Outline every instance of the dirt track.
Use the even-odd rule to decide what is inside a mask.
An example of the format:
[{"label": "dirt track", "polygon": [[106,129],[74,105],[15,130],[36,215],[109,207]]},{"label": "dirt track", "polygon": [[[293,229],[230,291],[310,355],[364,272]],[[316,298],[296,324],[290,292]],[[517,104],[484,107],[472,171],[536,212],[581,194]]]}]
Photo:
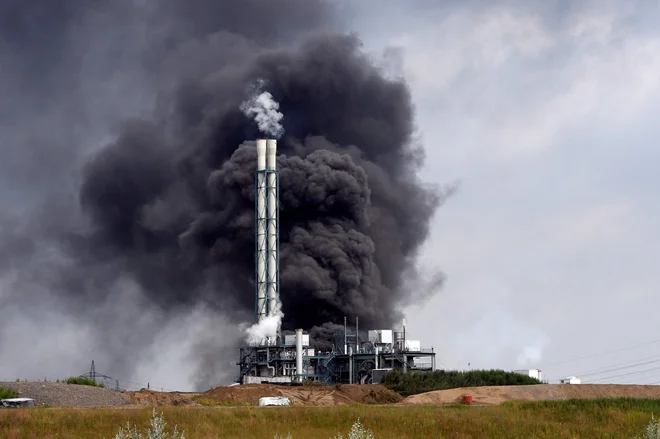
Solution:
[{"label": "dirt track", "polygon": [[642,385],[611,385],[589,384],[572,385],[550,384],[546,385],[510,386],[476,387],[435,391],[411,396],[404,399],[398,405],[439,405],[456,403],[462,400],[463,395],[472,395],[474,404],[489,405],[497,405],[507,401],[531,401],[581,399],[612,398],[637,398],[660,399],[660,386]]}]

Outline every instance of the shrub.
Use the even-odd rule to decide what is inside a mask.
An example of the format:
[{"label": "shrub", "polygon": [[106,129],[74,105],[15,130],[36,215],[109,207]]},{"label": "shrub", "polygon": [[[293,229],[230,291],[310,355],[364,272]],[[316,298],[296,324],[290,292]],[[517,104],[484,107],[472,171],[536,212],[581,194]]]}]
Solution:
[{"label": "shrub", "polygon": [[[353,425],[350,430],[346,439],[374,439],[373,433],[371,430],[364,428],[358,419]],[[341,434],[331,439],[345,439]]]},{"label": "shrub", "polygon": [[89,378],[81,377],[68,377],[65,382],[68,384],[86,385],[90,386],[101,387],[105,387],[104,384],[100,383],[100,384]]},{"label": "shrub", "polygon": [[[132,427],[127,423],[126,429],[120,428],[118,433],[114,437],[114,439],[166,439],[170,437],[169,434],[165,430],[167,424],[162,413],[158,417],[154,408],[152,412],[152,417],[150,420],[150,429],[145,429],[146,436],[143,436],[138,430],[136,426]],[[171,439],[185,439],[184,432],[178,432],[176,424],[172,433]]]},{"label": "shrub", "polygon": [[0,387],[0,399],[7,399],[16,398],[19,396],[18,393],[11,389],[3,387]]},{"label": "shrub", "polygon": [[[353,425],[350,430],[346,439],[374,439],[373,433],[371,430],[367,429],[361,424],[359,418]],[[279,436],[277,433],[274,437],[274,439],[293,439],[290,433],[286,436]],[[344,439],[343,435],[340,434],[331,439]],[[117,439],[125,439],[123,438],[114,438]],[[132,438],[126,438],[129,439],[134,439]]]},{"label": "shrub", "polygon": [[653,415],[652,416],[650,423],[649,423],[643,436],[638,436],[633,439],[660,439],[660,420],[656,421]]},{"label": "shrub", "polygon": [[493,386],[521,385],[542,384],[539,380],[522,374],[500,370],[447,371],[443,370],[439,370],[432,372],[413,372],[405,373],[397,371],[390,371],[383,378],[381,383],[390,389],[404,396],[408,396],[430,391],[466,387]]}]

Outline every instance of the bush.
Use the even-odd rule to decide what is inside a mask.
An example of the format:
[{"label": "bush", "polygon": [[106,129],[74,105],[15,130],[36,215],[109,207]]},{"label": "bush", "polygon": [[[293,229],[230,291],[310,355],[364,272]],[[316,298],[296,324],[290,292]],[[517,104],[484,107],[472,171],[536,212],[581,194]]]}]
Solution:
[{"label": "bush", "polygon": [[[350,430],[346,439],[374,439],[373,433],[371,430],[367,429],[361,424],[359,418],[353,425]],[[279,436],[277,433],[274,437],[274,439],[292,439],[291,433],[286,436]],[[343,435],[340,434],[331,439],[344,439]],[[122,438],[114,438],[117,439],[124,439]],[[126,438],[129,439],[134,439],[132,438]]]},{"label": "bush", "polygon": [[[373,433],[371,430],[364,428],[358,419],[352,426],[346,439],[374,439]],[[343,439],[343,436],[341,434],[331,439]]]},{"label": "bush", "polygon": [[643,436],[638,436],[633,439],[660,439],[660,420],[656,421],[653,415],[650,421]]},{"label": "bush", "polygon": [[0,387],[0,399],[6,399],[17,398],[19,397],[18,393],[11,389],[3,387]]},{"label": "bush", "polygon": [[493,386],[523,385],[542,384],[539,380],[522,374],[500,370],[449,371],[437,370],[433,372],[413,372],[405,373],[397,371],[390,371],[383,378],[381,383],[391,390],[395,391],[404,396],[408,396],[430,391],[466,387]]},{"label": "bush", "polygon": [[89,378],[81,377],[68,377],[65,382],[68,384],[86,385],[90,386],[101,387],[105,387],[104,384],[100,383],[100,384]]},{"label": "bush", "polygon": [[[114,439],[166,439],[170,437],[169,434],[165,430],[167,424],[162,413],[158,417],[154,408],[152,412],[152,417],[150,420],[150,429],[146,429],[145,432],[146,436],[143,436],[138,430],[136,426],[131,428],[130,423],[127,423],[126,429],[120,428],[118,433],[115,435]],[[184,432],[178,432],[176,424],[172,433],[171,439],[185,439]]]}]

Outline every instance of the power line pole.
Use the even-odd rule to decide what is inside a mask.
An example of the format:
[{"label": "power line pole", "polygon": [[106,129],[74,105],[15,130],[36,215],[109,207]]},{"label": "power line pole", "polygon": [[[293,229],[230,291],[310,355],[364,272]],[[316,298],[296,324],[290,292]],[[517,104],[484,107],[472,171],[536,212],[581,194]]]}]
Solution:
[{"label": "power line pole", "polygon": [[90,377],[95,383],[96,381],[96,376],[94,360],[92,360],[90,372]]}]

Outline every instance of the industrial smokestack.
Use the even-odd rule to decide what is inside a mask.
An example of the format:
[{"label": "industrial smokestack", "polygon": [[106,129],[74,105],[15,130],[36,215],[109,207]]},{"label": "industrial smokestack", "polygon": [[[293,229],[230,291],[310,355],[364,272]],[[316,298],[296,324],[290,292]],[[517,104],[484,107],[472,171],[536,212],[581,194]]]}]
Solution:
[{"label": "industrial smokestack", "polygon": [[278,261],[279,251],[278,246],[279,242],[278,235],[278,208],[277,204],[278,194],[278,181],[276,173],[276,163],[277,141],[269,138],[266,142],[266,161],[268,184],[267,197],[267,228],[268,250],[267,272],[268,292],[268,314],[273,315],[279,310],[278,301],[278,290],[279,272]]},{"label": "industrial smokestack", "polygon": [[303,329],[297,329],[296,332],[296,381],[302,381],[303,369],[302,361],[303,359],[303,345],[302,338]]},{"label": "industrial smokestack", "polygon": [[267,213],[266,208],[267,194],[266,165],[266,157],[267,143],[266,139],[259,139],[256,141],[257,151],[256,195],[256,251],[257,255],[256,268],[256,298],[257,302],[256,315],[256,323],[260,322],[265,318],[268,313],[267,302],[267,284],[268,280],[267,265],[268,256],[267,245]]}]

